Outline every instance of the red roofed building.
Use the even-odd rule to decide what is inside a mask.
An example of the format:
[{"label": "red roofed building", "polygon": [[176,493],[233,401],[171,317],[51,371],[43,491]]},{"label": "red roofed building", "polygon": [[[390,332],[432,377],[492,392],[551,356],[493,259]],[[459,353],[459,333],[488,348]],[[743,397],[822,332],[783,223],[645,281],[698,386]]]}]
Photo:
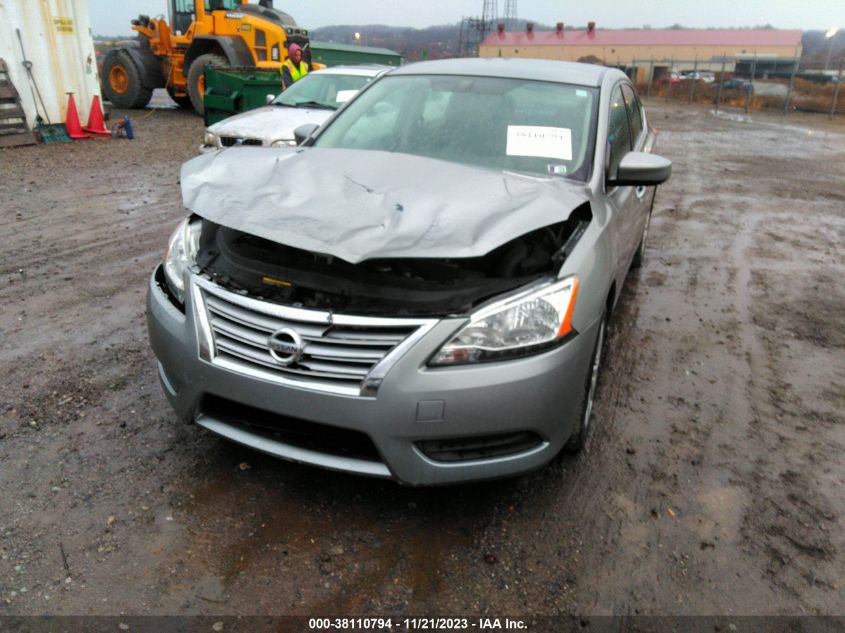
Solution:
[{"label": "red roofed building", "polygon": [[755,58],[772,70],[791,66],[793,61],[801,55],[802,32],[798,30],[760,29],[634,29],[598,30],[592,22],[584,29],[565,29],[560,22],[555,31],[535,31],[530,23],[525,31],[507,32],[501,27],[482,41],[479,47],[479,57],[521,57],[577,61],[581,60],[600,61],[606,64],[626,68],[639,67],[641,74],[652,63],[656,69],[667,70],[670,66],[676,70],[692,69],[696,61],[699,69],[720,70],[722,61],[726,61],[725,71],[734,71],[736,65]]}]

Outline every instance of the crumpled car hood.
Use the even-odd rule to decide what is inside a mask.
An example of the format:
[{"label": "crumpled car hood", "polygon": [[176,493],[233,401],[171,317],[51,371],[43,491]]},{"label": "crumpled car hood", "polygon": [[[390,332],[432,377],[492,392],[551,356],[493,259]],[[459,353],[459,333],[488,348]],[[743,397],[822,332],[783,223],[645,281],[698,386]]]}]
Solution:
[{"label": "crumpled car hood", "polygon": [[588,189],[556,177],[541,178],[460,165],[432,159],[386,152],[314,148],[280,148],[257,152],[250,148],[237,147],[196,157],[182,166],[181,181],[184,207],[213,222],[292,247],[334,256],[352,263],[379,258],[461,258],[481,256],[523,234],[567,219],[573,209],[588,200]]},{"label": "crumpled car hood", "polygon": [[333,114],[333,110],[314,108],[298,108],[283,106],[266,106],[232,116],[209,127],[209,131],[221,136],[231,136],[241,138],[256,138],[264,140],[267,144],[279,140],[294,140],[294,129],[304,124],[312,123],[320,125]]}]

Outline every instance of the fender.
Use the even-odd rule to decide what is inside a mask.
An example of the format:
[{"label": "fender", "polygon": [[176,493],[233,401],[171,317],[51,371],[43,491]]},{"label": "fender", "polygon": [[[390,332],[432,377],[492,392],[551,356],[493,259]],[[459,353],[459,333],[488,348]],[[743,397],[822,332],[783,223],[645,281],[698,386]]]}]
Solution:
[{"label": "fender", "polygon": [[255,66],[255,61],[251,52],[242,39],[230,36],[203,35],[195,37],[186,54],[183,66],[183,73],[187,78],[187,73],[194,60],[200,55],[211,52],[222,52],[230,66]]},{"label": "fender", "polygon": [[128,40],[120,42],[120,49],[127,52],[139,70],[141,82],[144,87],[153,89],[158,88],[165,87],[165,78],[162,72],[161,63],[158,58],[154,55],[150,49],[148,40],[144,39],[137,39],[135,40]]}]

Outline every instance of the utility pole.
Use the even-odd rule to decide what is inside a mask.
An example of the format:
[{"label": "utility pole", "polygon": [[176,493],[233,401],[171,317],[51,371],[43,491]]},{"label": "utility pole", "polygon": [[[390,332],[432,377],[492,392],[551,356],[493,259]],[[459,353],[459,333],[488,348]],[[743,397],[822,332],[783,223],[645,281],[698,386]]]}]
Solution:
[{"label": "utility pole", "polygon": [[718,112],[720,106],[724,80],[726,61],[726,53],[723,53],[722,61],[721,66],[717,96],[715,108],[716,112]]},{"label": "utility pole", "polygon": [[651,95],[652,84],[654,75],[654,60],[655,59],[651,58],[649,65],[648,79],[646,96],[648,99]]},{"label": "utility pole", "polygon": [[750,82],[747,88],[746,98],[745,105],[745,112],[747,113],[749,110],[750,102],[753,95],[754,89],[754,80],[756,73],[757,58],[757,54],[755,50],[755,56],[752,62],[750,76]]},{"label": "utility pole", "polygon": [[498,17],[498,0],[484,0],[482,16],[481,32],[479,41],[483,40],[490,31],[492,31],[494,24]]},{"label": "utility pole", "polygon": [[839,29],[835,27],[830,29],[826,32],[825,37],[829,41],[827,55],[824,70],[827,71],[829,67],[832,53],[833,45],[833,40]]},{"label": "utility pole", "polygon": [[517,0],[505,0],[505,4],[503,18],[506,30],[515,30],[517,19],[518,21]]},{"label": "utility pole", "polygon": [[837,106],[840,88],[843,78],[843,61],[845,61],[845,52],[840,57],[838,69],[838,80],[835,87],[832,102],[831,108],[829,116],[831,118],[834,116]]},{"label": "utility pole", "polygon": [[462,19],[459,46],[459,55],[465,55],[477,56],[479,52],[479,45],[493,29],[494,23],[498,18],[498,0],[484,0],[482,13],[482,17],[466,17]]},{"label": "utility pole", "polygon": [[694,67],[691,80],[690,81],[690,87],[688,101],[689,105],[693,102],[694,98],[698,72],[698,61],[696,56],[694,63]]},{"label": "utility pole", "polygon": [[784,102],[783,115],[785,116],[788,114],[790,102],[792,94],[794,88],[794,84],[795,76],[797,72],[800,60],[796,59],[793,64],[792,70],[790,74],[787,94]]}]

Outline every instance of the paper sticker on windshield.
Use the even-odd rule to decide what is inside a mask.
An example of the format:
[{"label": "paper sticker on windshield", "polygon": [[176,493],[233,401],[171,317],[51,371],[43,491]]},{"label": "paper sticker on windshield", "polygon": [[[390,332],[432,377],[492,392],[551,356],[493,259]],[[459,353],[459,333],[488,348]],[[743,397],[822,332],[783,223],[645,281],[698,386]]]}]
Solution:
[{"label": "paper sticker on windshield", "polygon": [[335,101],[338,103],[345,103],[355,96],[358,91],[356,90],[341,90],[336,93]]},{"label": "paper sticker on windshield", "polygon": [[571,130],[567,128],[536,126],[521,126],[509,125],[508,129],[506,154],[510,156],[520,156],[550,158],[568,161],[572,160],[572,149]]}]

